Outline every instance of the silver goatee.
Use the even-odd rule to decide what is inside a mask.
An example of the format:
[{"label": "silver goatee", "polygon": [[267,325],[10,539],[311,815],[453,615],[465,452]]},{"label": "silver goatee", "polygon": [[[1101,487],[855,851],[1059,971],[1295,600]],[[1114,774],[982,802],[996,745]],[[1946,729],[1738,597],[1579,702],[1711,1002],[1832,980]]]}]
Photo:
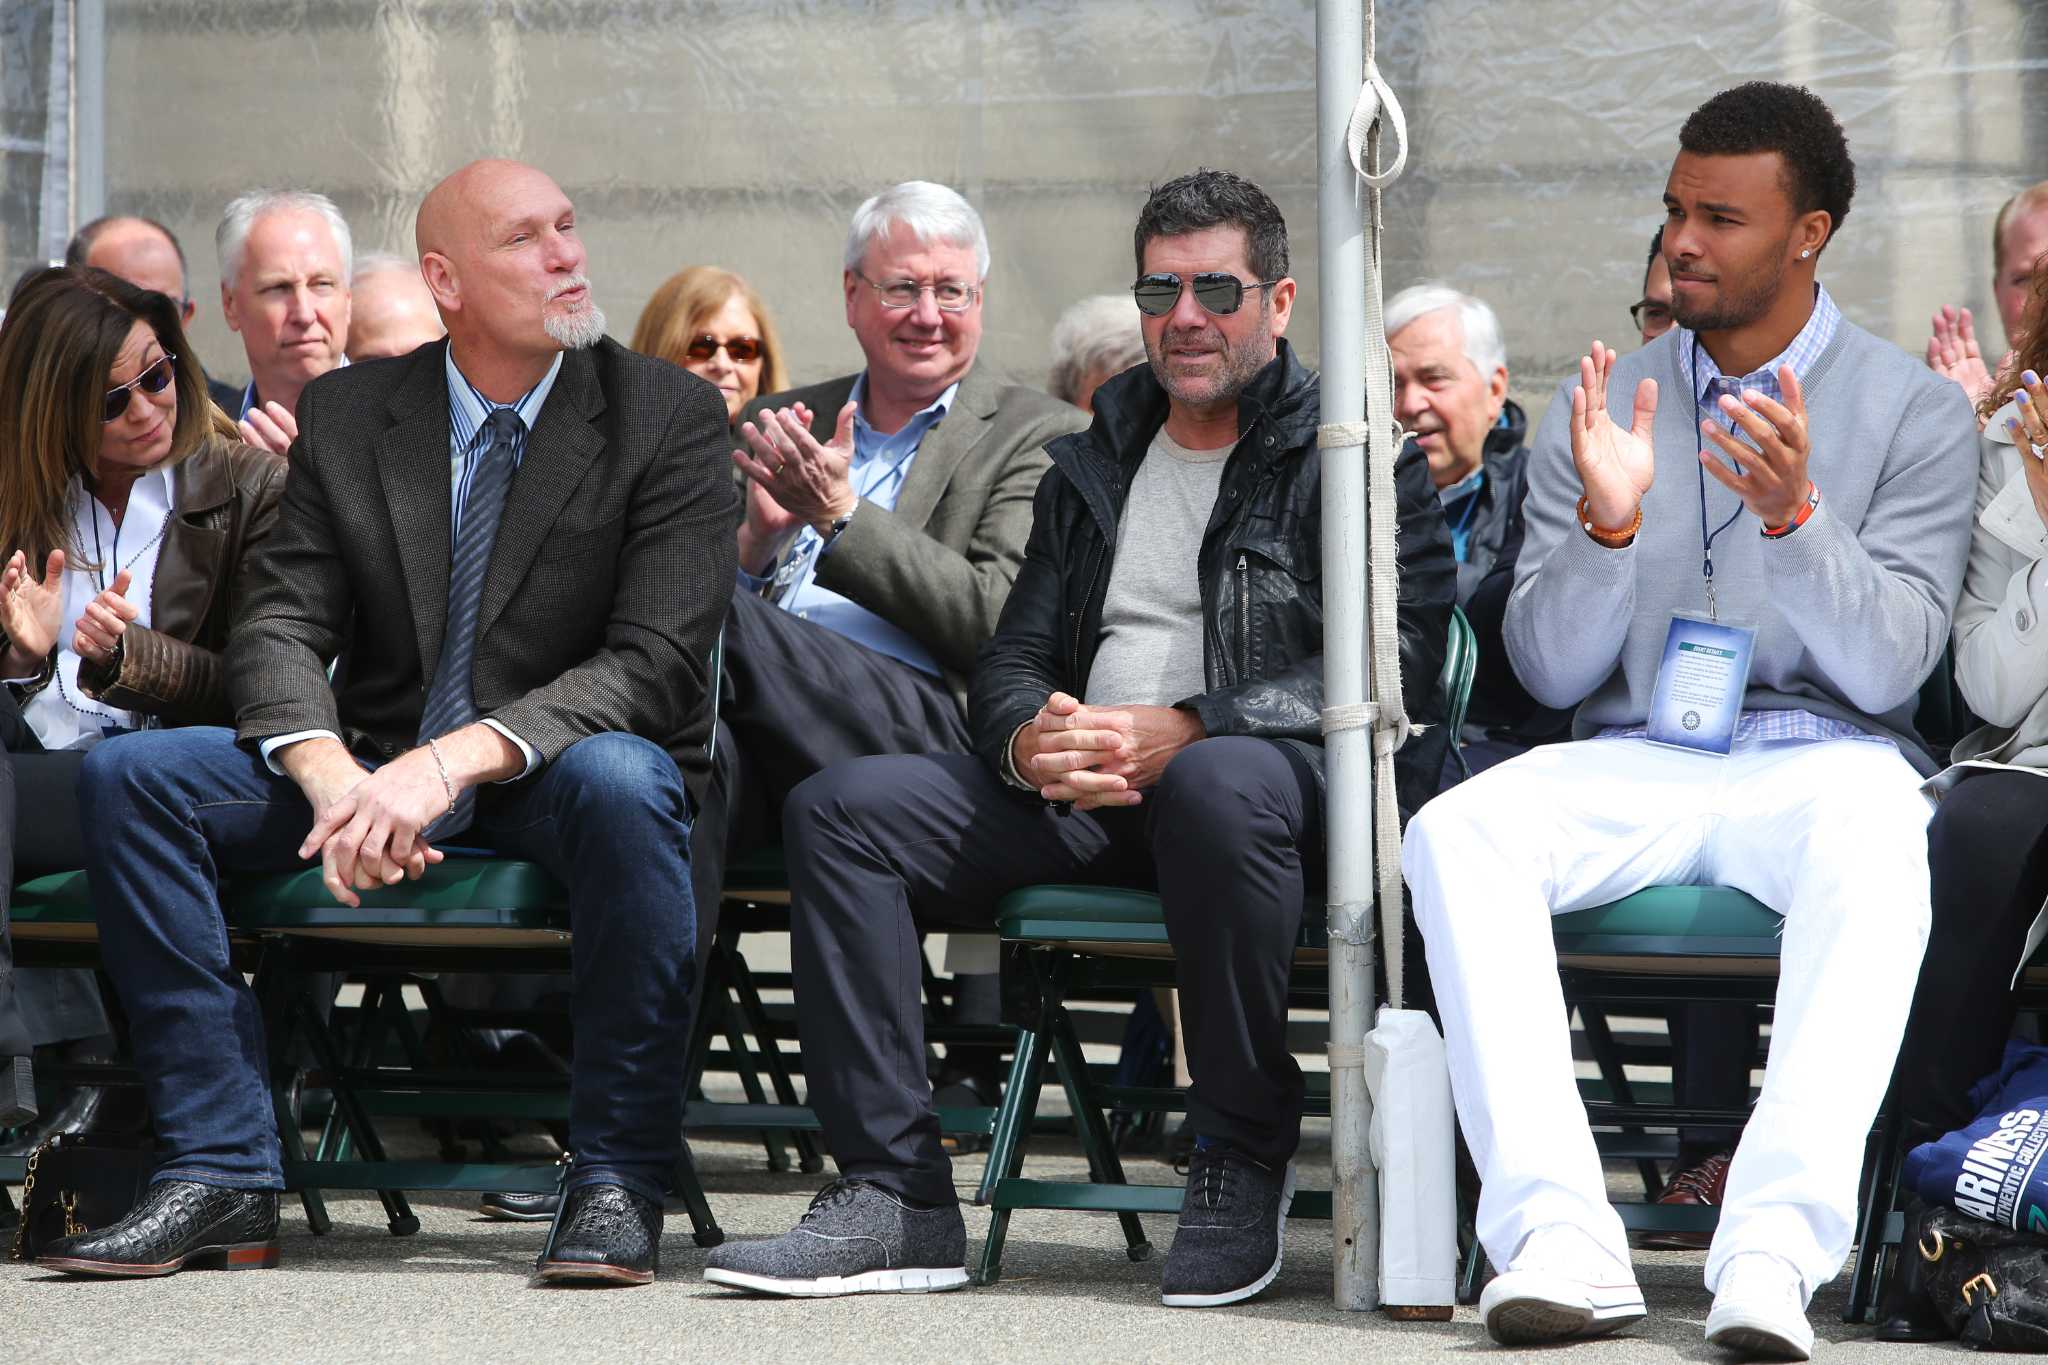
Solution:
[{"label": "silver goatee", "polygon": [[[587,301],[585,307],[574,312],[544,314],[542,330],[566,349],[573,350],[593,346],[605,335],[606,321],[602,310],[593,302]],[[550,302],[564,293],[580,287],[589,291],[588,277],[578,273],[563,280],[550,297]]]}]

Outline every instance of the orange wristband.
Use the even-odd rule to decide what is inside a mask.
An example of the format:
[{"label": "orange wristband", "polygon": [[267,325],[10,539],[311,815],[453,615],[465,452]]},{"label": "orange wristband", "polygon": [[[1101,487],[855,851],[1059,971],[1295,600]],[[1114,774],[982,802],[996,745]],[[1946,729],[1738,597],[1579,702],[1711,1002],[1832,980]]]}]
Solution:
[{"label": "orange wristband", "polygon": [[1759,532],[1763,537],[1775,539],[1789,535],[1810,520],[1820,503],[1820,495],[1817,485],[1810,480],[1807,499],[1790,521],[1779,527],[1762,527]]},{"label": "orange wristband", "polygon": [[1577,516],[1583,530],[1598,544],[1611,549],[1622,548],[1630,544],[1642,526],[1643,518],[1642,508],[1639,501],[1633,520],[1625,528],[1609,529],[1598,527],[1592,519],[1589,499],[1583,495],[1577,505]]}]

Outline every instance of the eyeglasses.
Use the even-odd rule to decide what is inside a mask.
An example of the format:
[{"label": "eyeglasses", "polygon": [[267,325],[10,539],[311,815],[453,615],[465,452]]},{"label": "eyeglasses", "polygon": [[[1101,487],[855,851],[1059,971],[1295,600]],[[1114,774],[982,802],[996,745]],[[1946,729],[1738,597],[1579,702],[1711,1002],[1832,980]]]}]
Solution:
[{"label": "eyeglasses", "polygon": [[707,333],[693,338],[685,349],[685,355],[690,361],[707,362],[722,348],[735,364],[745,364],[759,359],[765,350],[761,338],[744,336],[721,341]]},{"label": "eyeglasses", "polygon": [[1671,306],[1665,303],[1644,299],[1631,306],[1629,313],[1639,332],[1661,332],[1668,329],[1674,322]]},{"label": "eyeglasses", "polygon": [[[1256,281],[1248,284],[1228,272],[1201,272],[1193,275],[1191,282],[1195,299],[1205,311],[1215,316],[1228,316],[1240,310],[1247,289],[1270,289],[1280,281]],[[1140,311],[1147,316],[1162,317],[1172,312],[1180,297],[1184,279],[1174,272],[1143,275],[1132,287],[1132,295]]]},{"label": "eyeglasses", "polygon": [[894,310],[905,310],[915,307],[923,293],[930,292],[938,309],[950,313],[964,312],[973,305],[980,293],[979,287],[960,281],[944,280],[930,284],[908,279],[894,279],[878,282],[868,279],[865,275],[855,272],[857,278],[877,292],[884,307]]},{"label": "eyeglasses", "polygon": [[161,394],[173,381],[176,373],[171,367],[177,358],[173,353],[165,352],[132,380],[107,392],[104,397],[102,419],[103,423],[114,423],[125,414],[130,404],[130,390],[137,389],[148,395]]}]

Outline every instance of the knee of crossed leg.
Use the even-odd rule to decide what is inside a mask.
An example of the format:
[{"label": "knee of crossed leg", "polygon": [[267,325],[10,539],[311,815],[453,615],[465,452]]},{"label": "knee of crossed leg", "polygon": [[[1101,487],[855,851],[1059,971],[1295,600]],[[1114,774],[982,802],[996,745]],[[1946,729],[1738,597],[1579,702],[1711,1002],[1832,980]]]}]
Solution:
[{"label": "knee of crossed leg", "polygon": [[628,733],[607,733],[586,738],[570,746],[555,761],[560,779],[568,783],[570,814],[590,814],[608,826],[635,825],[637,816],[657,820],[679,818],[684,808],[684,786],[672,756],[652,741]]},{"label": "knee of crossed leg", "polygon": [[841,840],[861,828],[864,804],[881,789],[868,770],[874,766],[869,760],[858,759],[830,766],[799,783],[785,800],[782,812],[782,840],[793,871],[798,860],[811,854],[825,844]]},{"label": "knee of crossed leg", "polygon": [[180,770],[178,763],[167,761],[162,740],[170,737],[169,732],[145,732],[115,737],[88,749],[81,768],[79,782],[81,809],[89,815],[82,826],[89,849],[97,832],[119,836],[123,830],[132,832],[142,811],[158,803]]},{"label": "knee of crossed leg", "polygon": [[1198,838],[1210,834],[1226,837],[1243,830],[1246,819],[1273,810],[1278,797],[1270,775],[1286,762],[1273,742],[1239,736],[1224,736],[1199,740],[1179,752],[1167,763],[1149,799],[1157,805],[1156,819],[1171,821],[1177,830]]}]

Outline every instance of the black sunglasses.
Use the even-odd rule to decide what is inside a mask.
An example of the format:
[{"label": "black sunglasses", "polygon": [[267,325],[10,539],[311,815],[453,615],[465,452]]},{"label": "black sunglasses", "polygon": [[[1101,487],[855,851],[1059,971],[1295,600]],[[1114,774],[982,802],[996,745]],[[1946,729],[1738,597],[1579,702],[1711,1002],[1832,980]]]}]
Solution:
[{"label": "black sunglasses", "polygon": [[132,380],[107,392],[103,402],[102,423],[114,423],[125,414],[130,404],[130,391],[138,388],[147,395],[159,394],[174,381],[175,372],[171,367],[177,358],[173,353],[166,352]]},{"label": "black sunglasses", "polygon": [[[1192,276],[1192,289],[1197,303],[1212,316],[1227,316],[1239,311],[1247,289],[1269,289],[1280,281],[1258,281],[1248,285],[1232,274],[1225,272],[1200,272]],[[1147,316],[1160,317],[1169,314],[1177,304],[1183,285],[1182,276],[1172,273],[1156,273],[1142,276],[1132,287],[1132,295],[1140,311]]]}]

